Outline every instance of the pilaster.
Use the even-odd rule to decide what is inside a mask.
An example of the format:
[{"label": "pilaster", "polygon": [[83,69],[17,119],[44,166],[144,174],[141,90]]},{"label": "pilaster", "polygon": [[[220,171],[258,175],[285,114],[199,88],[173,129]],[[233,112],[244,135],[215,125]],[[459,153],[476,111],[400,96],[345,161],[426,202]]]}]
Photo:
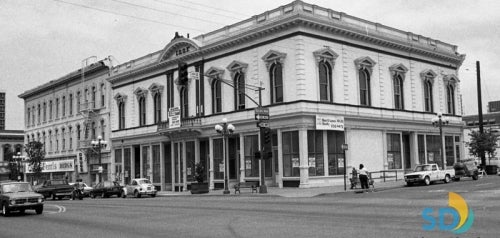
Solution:
[{"label": "pilaster", "polygon": [[[305,72],[305,47],[304,38],[301,36],[295,38],[296,46],[295,56],[296,78],[296,88],[297,86],[296,96],[297,96],[296,100],[300,100],[305,99],[307,90],[306,85],[307,84]],[[284,90],[287,90],[285,84]],[[293,77],[288,76],[288,77],[293,78]],[[284,78],[286,78],[286,74]]]}]

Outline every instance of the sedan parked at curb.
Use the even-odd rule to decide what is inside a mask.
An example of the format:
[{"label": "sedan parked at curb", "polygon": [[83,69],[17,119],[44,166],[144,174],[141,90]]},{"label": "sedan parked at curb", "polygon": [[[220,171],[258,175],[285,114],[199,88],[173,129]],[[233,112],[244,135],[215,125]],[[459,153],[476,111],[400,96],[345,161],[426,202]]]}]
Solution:
[{"label": "sedan parked at curb", "polygon": [[103,181],[105,182],[101,182],[94,186],[93,190],[89,193],[92,198],[97,198],[95,197],[99,196],[102,198],[107,198],[111,196],[115,195],[118,197],[122,197],[123,190],[123,186],[121,186],[118,182],[112,181]]}]

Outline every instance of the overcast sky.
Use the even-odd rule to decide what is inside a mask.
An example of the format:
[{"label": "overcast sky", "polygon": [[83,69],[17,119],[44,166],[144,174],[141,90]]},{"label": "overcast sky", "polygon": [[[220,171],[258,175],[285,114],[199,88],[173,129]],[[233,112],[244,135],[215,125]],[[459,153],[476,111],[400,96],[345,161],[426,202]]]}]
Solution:
[{"label": "overcast sky", "polygon": [[[163,0],[0,0],[0,91],[7,92],[6,130],[24,130],[23,101],[17,97],[22,92],[63,76],[81,67],[82,60],[90,56],[97,56],[99,60],[112,55],[120,64],[162,49],[170,42],[176,31],[183,35],[189,34],[193,37],[240,21],[291,2],[293,0],[189,0],[183,1]],[[500,74],[499,60],[500,54],[500,1],[432,0],[369,0],[365,1],[349,0],[310,0],[305,2],[328,8],[384,25],[425,36],[458,46],[458,52],[467,55],[458,75],[461,82],[461,90],[465,115],[477,114],[477,95],[475,62],[480,60],[484,111],[488,101],[500,100],[500,82],[496,76]]]}]

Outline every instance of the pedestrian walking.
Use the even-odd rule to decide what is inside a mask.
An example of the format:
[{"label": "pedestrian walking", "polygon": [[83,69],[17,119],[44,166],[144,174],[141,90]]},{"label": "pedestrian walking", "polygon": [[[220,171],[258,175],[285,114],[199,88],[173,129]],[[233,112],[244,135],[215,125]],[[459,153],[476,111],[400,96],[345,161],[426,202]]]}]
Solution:
[{"label": "pedestrian walking", "polygon": [[367,189],[369,188],[368,181],[368,172],[366,168],[365,168],[363,164],[361,164],[360,163],[358,173],[359,175],[359,179],[361,184],[361,188],[363,189]]}]

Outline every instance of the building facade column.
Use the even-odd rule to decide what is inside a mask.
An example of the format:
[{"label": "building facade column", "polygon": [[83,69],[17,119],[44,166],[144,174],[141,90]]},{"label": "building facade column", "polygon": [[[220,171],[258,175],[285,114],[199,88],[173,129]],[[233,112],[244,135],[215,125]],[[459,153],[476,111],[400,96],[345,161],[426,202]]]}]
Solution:
[{"label": "building facade column", "polygon": [[307,128],[300,128],[299,131],[299,145],[300,167],[299,165],[300,171],[300,182],[299,187],[302,188],[306,188],[310,187],[309,180],[309,176],[308,171],[309,167],[308,162],[308,153],[307,132]]},{"label": "building facade column", "polygon": [[282,131],[281,129],[277,129],[277,134],[278,152],[277,158],[278,160],[278,174],[276,174],[276,178],[277,182],[279,188],[283,188],[283,158],[282,135]]},{"label": "building facade column", "polygon": [[241,134],[239,134],[240,151],[239,159],[240,157],[239,164],[239,170],[238,181],[240,182],[244,182],[245,180],[245,158],[245,153],[244,155],[245,149],[244,136]]},{"label": "building facade column", "polygon": [[161,191],[165,191],[166,187],[165,180],[165,144],[164,142],[160,142],[160,189]]},{"label": "building facade column", "polygon": [[211,136],[209,139],[209,157],[210,163],[209,161],[210,166],[209,171],[209,189],[212,190],[214,189],[214,162],[213,157],[214,159],[213,153],[214,155],[213,144],[213,139]]}]

